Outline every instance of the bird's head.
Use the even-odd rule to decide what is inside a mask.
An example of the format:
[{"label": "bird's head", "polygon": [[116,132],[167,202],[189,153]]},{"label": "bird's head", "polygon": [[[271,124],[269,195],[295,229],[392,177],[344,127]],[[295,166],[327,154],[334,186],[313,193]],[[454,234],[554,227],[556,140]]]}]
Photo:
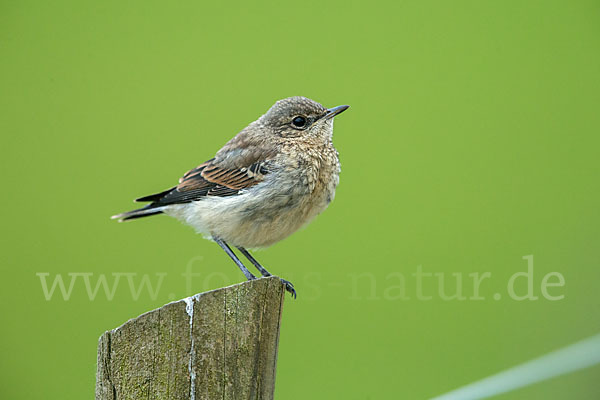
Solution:
[{"label": "bird's head", "polygon": [[313,100],[299,96],[278,100],[258,121],[274,134],[284,138],[307,138],[311,137],[317,139],[330,140],[333,132],[333,118],[350,107],[346,105],[344,105],[328,109]]}]

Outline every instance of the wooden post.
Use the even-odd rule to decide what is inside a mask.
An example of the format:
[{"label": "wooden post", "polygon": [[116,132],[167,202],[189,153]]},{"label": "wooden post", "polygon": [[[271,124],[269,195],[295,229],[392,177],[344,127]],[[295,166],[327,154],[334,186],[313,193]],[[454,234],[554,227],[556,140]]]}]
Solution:
[{"label": "wooden post", "polygon": [[169,304],[130,320],[120,327],[104,333],[99,339],[95,399],[99,400],[146,399],[174,400],[189,399],[195,400],[234,399],[273,399],[280,324],[285,288],[278,277],[263,278],[200,294]]}]

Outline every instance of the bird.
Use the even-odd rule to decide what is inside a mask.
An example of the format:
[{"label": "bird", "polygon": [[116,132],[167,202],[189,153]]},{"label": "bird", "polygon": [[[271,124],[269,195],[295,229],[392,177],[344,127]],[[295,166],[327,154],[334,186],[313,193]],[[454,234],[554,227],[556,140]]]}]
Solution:
[{"label": "bird", "polygon": [[[339,181],[340,167],[339,154],[333,144],[333,118],[348,109],[348,105],[327,108],[315,101],[300,95],[277,101],[260,117],[234,136],[210,159],[184,174],[177,185],[158,193],[138,198],[135,202],[149,202],[144,207],[112,216],[121,222],[161,214],[173,217],[192,227],[198,233],[218,244],[234,262],[248,280],[256,279],[230,247],[234,247],[265,277],[272,275],[250,254],[249,249],[266,248],[284,239],[308,223],[325,210],[334,198]],[[287,291],[296,299],[295,285],[284,279],[280,279]]]}]

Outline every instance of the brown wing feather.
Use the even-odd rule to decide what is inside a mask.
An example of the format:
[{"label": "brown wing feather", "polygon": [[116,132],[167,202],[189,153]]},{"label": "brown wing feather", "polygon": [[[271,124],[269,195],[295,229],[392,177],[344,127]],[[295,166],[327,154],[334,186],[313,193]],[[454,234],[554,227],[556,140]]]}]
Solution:
[{"label": "brown wing feather", "polygon": [[265,162],[257,162],[247,167],[230,169],[220,167],[214,164],[215,160],[212,159],[189,171],[179,180],[179,184],[170,190],[138,199],[140,201],[152,201],[152,208],[171,204],[184,203],[199,200],[205,197],[210,196],[226,197],[238,194],[241,190],[249,188],[261,182],[268,171],[265,166]]}]

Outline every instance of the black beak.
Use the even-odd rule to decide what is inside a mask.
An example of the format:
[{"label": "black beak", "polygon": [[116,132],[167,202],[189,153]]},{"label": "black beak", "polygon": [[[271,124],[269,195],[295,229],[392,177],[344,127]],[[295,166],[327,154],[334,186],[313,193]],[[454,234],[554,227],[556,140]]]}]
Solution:
[{"label": "black beak", "polygon": [[335,107],[328,109],[326,115],[325,113],[324,119],[330,119],[341,113],[346,110],[351,106],[348,105],[343,105]]}]

